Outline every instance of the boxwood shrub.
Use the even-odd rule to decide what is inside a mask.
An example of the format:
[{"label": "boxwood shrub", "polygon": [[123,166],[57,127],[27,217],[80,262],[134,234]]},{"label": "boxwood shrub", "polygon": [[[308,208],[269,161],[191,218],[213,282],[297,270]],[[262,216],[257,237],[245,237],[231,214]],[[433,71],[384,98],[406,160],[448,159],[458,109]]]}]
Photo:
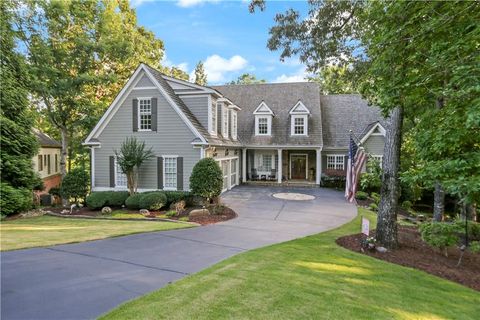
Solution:
[{"label": "boxwood shrub", "polygon": [[93,210],[97,209],[101,209],[102,207],[107,206],[120,207],[125,204],[125,202],[129,196],[129,193],[126,191],[103,191],[99,192],[92,192],[86,199],[86,203],[88,207]]},{"label": "boxwood shrub", "polygon": [[189,204],[191,201],[191,196],[190,192],[182,191],[166,191],[163,193],[165,193],[167,200],[166,206],[169,206],[174,203],[178,202],[182,200]]},{"label": "boxwood shrub", "polygon": [[143,194],[140,198],[139,204],[141,209],[155,210],[159,210],[167,204],[167,198],[164,192],[160,191],[156,192],[151,192]]},{"label": "boxwood shrub", "polygon": [[136,210],[140,209],[140,198],[144,195],[140,193],[138,193],[128,197],[125,202],[127,208],[129,209]]}]

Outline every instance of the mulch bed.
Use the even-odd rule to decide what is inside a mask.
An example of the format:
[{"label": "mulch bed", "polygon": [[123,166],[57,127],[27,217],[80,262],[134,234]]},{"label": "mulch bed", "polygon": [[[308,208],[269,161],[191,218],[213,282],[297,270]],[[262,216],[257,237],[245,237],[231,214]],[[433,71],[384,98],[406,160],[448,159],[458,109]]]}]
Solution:
[{"label": "mulch bed", "polygon": [[[234,218],[238,215],[231,209],[224,206],[224,211],[218,214],[213,214],[189,217],[188,222],[192,222],[197,223],[201,225],[206,225],[220,222],[229,220]],[[65,214],[65,216],[80,216],[99,217],[101,216],[108,217],[108,215],[102,215],[101,210],[92,210],[86,207],[78,209],[73,209],[71,214]],[[179,220],[184,217],[188,217],[190,212],[195,209],[201,209],[201,207],[191,207],[187,208],[183,213],[178,216],[168,217],[168,219],[173,220]],[[62,214],[62,211],[66,209],[62,207],[52,207],[44,209],[58,214]],[[154,218],[158,216],[164,215],[167,211],[163,210],[161,211],[150,211],[150,218]],[[117,210],[121,210],[126,214],[138,214],[139,210],[119,209]]]},{"label": "mulch bed", "polygon": [[[414,227],[399,226],[398,232],[399,244],[399,248],[393,251],[382,253],[375,251],[362,250],[360,242],[366,236],[361,234],[348,235],[337,239],[336,243],[343,247],[353,251],[358,252],[383,260],[393,263],[425,271],[426,272],[461,284],[476,290],[480,292],[480,254],[474,254],[469,252],[465,252],[460,266],[456,266],[461,253],[459,249],[454,248],[448,249],[448,257],[434,249],[422,241],[419,231]],[[374,236],[375,233],[373,229],[369,235]]]}]

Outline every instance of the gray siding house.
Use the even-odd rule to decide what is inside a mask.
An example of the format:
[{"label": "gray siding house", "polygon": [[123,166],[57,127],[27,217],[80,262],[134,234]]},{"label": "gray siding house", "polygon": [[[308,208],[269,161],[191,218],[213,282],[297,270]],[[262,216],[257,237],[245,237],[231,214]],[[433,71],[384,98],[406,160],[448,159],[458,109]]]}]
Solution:
[{"label": "gray siding house", "polygon": [[126,178],[116,163],[115,152],[126,138],[133,136],[151,146],[156,156],[141,167],[139,178],[139,190],[189,190],[189,178],[194,165],[203,157],[212,157],[217,161],[224,175],[224,191],[242,183],[320,185],[322,176],[345,174],[350,132],[371,156],[382,160],[385,134],[385,123],[377,108],[371,107],[358,95],[321,95],[317,83],[299,83],[236,85],[205,87],[164,75],[142,63],[137,69],[84,142],[91,149],[91,175],[92,191],[127,189]]}]

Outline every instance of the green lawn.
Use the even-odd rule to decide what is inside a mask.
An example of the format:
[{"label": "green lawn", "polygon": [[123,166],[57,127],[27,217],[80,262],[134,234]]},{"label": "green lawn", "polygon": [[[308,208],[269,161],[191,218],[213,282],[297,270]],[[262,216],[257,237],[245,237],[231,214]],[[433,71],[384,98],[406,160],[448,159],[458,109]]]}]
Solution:
[{"label": "green lawn", "polygon": [[166,222],[150,221],[115,221],[111,220],[105,221],[98,220],[76,219],[60,218],[48,216],[20,219],[9,221],[2,221],[0,224],[0,247],[1,251],[53,245],[93,240],[136,233],[166,230],[173,229],[191,227],[189,224]]},{"label": "green lawn", "polygon": [[[338,236],[359,232],[359,216],[354,221],[332,231],[285,243],[255,250],[235,256],[199,273],[187,277],[162,289],[125,304],[105,315],[103,319],[295,319],[477,319],[480,314],[480,293],[465,287],[419,271],[391,264],[349,251],[336,245],[334,241]],[[373,220],[373,215],[361,209],[361,213],[367,215]]]}]

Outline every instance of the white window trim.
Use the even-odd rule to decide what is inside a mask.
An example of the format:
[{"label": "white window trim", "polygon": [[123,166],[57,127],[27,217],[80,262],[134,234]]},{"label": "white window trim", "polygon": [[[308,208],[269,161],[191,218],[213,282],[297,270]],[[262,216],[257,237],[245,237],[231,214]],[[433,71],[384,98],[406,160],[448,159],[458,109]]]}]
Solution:
[{"label": "white window trim", "polygon": [[379,161],[380,168],[382,168],[383,164],[383,155],[381,155],[371,154],[370,157],[372,159],[378,159]]},{"label": "white window trim", "polygon": [[228,133],[229,119],[229,110],[225,104],[222,104],[222,126],[222,135],[223,137],[228,139],[229,135]]},{"label": "white window trim", "polygon": [[152,130],[152,122],[150,129],[141,129],[141,120],[140,105],[140,101],[150,100],[150,110],[151,122],[153,119],[152,112],[153,114],[152,105],[152,97],[138,97],[137,100],[138,100],[137,111],[137,120],[138,132],[151,132]]},{"label": "white window trim", "polygon": [[237,111],[233,110],[231,110],[231,124],[232,130],[231,135],[233,139],[233,140],[237,140],[238,134],[238,116]]},{"label": "white window trim", "polygon": [[128,190],[128,177],[127,179],[126,184],[127,185],[123,186],[118,185],[118,171],[117,169],[118,165],[117,161],[117,157],[115,155],[114,160],[114,188],[120,190]]},{"label": "white window trim", "polygon": [[[295,106],[290,109],[289,114],[310,114],[310,112],[308,108],[299,100]],[[299,109],[303,109],[304,110],[299,110]]]},{"label": "white window trim", "polygon": [[[308,136],[308,115],[292,115],[291,118],[291,136]],[[302,134],[295,134],[295,119],[297,119],[298,118],[303,118],[304,123],[303,128],[304,126],[304,133]]]},{"label": "white window trim", "polygon": [[[256,115],[255,118],[255,135],[258,136],[271,136],[271,128],[272,116],[268,115]],[[266,118],[267,120],[267,132],[268,133],[264,134],[259,133],[259,119],[261,118]]]},{"label": "white window trim", "polygon": [[[328,170],[345,170],[345,154],[327,154],[326,168]],[[335,163],[334,161],[335,168],[332,168],[334,169],[328,167],[328,158],[331,157],[335,157]],[[342,167],[341,169],[337,169],[337,157],[342,157]]]},{"label": "white window trim", "polygon": [[[217,136],[217,132],[218,128],[217,129],[218,117],[218,112],[217,101],[213,100],[211,96],[212,95],[209,95],[208,100],[209,110],[208,108],[209,126],[209,131],[213,136]],[[215,116],[215,119],[212,118]],[[213,113],[212,111],[213,108]]]},{"label": "white window trim", "polygon": [[[166,187],[166,176],[165,167],[166,161],[165,161],[167,158],[172,159],[177,159],[178,157],[178,155],[162,155],[163,161],[163,165],[162,163],[163,169],[162,167],[163,173],[163,190],[168,191],[176,191],[178,188],[178,184],[177,175],[176,178],[176,186],[174,187]],[[175,167],[176,165],[176,173],[178,176],[178,165],[176,162]]]}]

